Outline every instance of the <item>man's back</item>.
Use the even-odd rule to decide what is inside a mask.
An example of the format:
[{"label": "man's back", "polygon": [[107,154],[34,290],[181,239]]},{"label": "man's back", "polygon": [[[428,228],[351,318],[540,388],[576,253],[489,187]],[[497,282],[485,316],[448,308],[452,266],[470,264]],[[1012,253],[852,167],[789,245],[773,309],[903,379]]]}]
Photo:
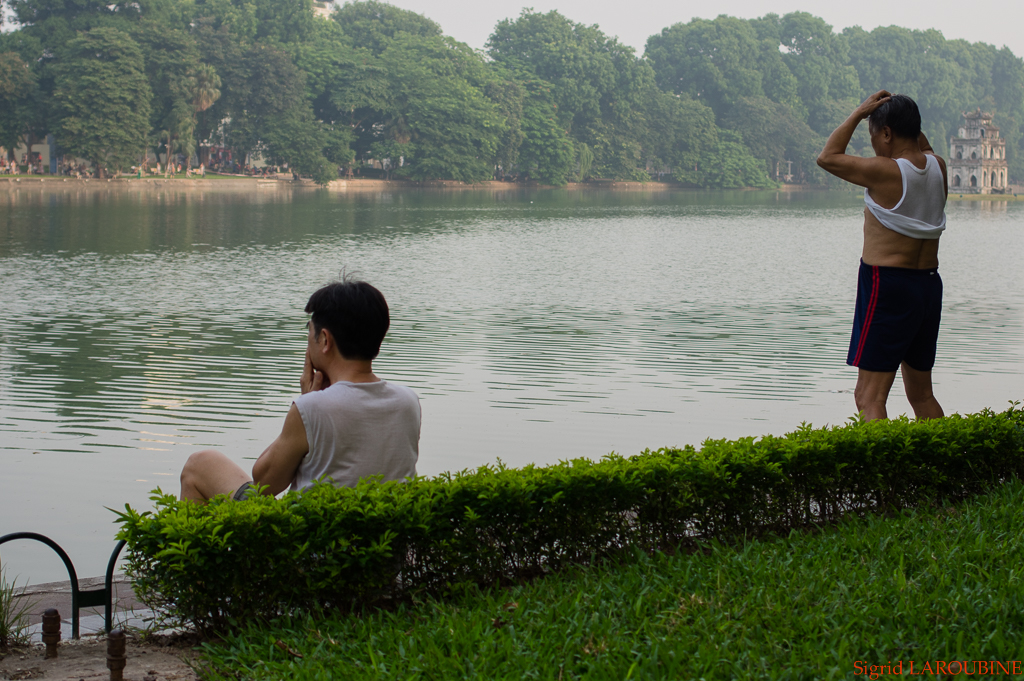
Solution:
[{"label": "man's back", "polygon": [[421,414],[418,399],[413,391],[404,386],[381,380],[361,383],[338,382],[325,389],[307,393],[294,400],[305,428],[309,450],[297,469],[291,490],[305,489],[315,480],[327,475],[338,486],[355,486],[360,478],[381,475],[387,480],[399,480],[416,475]]},{"label": "man's back", "polygon": [[[937,267],[939,239],[927,232],[944,227],[943,211],[945,202],[945,168],[940,158],[911,149],[901,160],[891,159],[891,164],[899,171],[898,175],[893,173],[891,168],[869,188],[865,190],[865,215],[862,260],[869,265],[923,269]],[[891,221],[916,222],[904,218],[905,214],[924,219],[925,226],[922,230],[902,229]],[[913,207],[912,211],[905,210],[911,202]]]}]

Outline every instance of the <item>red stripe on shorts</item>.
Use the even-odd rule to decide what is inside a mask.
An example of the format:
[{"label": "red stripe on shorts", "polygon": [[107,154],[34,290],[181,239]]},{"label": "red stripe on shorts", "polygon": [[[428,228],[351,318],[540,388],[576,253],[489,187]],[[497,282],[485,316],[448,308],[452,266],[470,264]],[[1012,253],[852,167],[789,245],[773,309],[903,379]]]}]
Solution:
[{"label": "red stripe on shorts", "polygon": [[872,266],[872,290],[865,319],[861,332],[857,351],[853,363],[854,366],[859,366],[862,353],[866,340],[876,306],[879,286],[879,270],[877,266]]}]

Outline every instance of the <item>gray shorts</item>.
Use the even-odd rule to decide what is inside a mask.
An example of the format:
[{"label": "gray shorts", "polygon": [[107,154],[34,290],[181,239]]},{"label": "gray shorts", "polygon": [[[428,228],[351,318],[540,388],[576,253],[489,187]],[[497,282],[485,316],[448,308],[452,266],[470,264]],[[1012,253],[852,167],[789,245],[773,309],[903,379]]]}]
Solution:
[{"label": "gray shorts", "polygon": [[247,481],[240,486],[234,493],[231,498],[235,501],[243,501],[247,499],[251,493],[255,493],[252,481]]}]

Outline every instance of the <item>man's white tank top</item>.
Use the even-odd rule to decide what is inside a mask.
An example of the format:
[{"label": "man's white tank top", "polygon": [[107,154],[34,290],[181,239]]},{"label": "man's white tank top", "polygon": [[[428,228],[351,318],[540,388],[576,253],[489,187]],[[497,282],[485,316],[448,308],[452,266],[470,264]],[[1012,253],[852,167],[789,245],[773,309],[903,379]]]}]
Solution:
[{"label": "man's white tank top", "polygon": [[946,202],[945,185],[940,165],[934,155],[926,154],[926,166],[922,169],[917,168],[911,161],[901,158],[895,159],[901,171],[903,186],[903,194],[896,206],[891,209],[883,208],[873,200],[865,188],[865,202],[867,207],[883,226],[906,236],[919,239],[938,239],[946,226],[944,207]]},{"label": "man's white tank top", "polygon": [[338,382],[323,390],[306,393],[294,401],[304,424],[310,451],[303,459],[291,484],[291,490],[303,490],[322,477],[329,477],[336,486],[354,487],[360,478],[381,475],[387,480],[401,480],[416,475],[421,418],[421,412],[418,396],[407,387],[381,380],[370,383]]}]

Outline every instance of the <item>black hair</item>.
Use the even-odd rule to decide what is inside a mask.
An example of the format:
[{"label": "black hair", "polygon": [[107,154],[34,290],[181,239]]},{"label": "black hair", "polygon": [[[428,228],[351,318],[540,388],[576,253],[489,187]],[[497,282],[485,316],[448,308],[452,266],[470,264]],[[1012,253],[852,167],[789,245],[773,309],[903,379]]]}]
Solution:
[{"label": "black hair", "polygon": [[905,95],[897,94],[891,96],[890,100],[884,103],[869,115],[869,125],[872,131],[879,131],[884,127],[888,126],[894,136],[906,139],[917,140],[921,132],[921,117],[916,101]]},{"label": "black hair", "polygon": [[380,347],[390,325],[389,310],[386,300],[380,291],[366,282],[345,279],[322,287],[311,295],[304,310],[312,315],[311,321],[316,335],[325,328],[331,333],[342,357],[347,359],[372,360],[379,354]]}]

